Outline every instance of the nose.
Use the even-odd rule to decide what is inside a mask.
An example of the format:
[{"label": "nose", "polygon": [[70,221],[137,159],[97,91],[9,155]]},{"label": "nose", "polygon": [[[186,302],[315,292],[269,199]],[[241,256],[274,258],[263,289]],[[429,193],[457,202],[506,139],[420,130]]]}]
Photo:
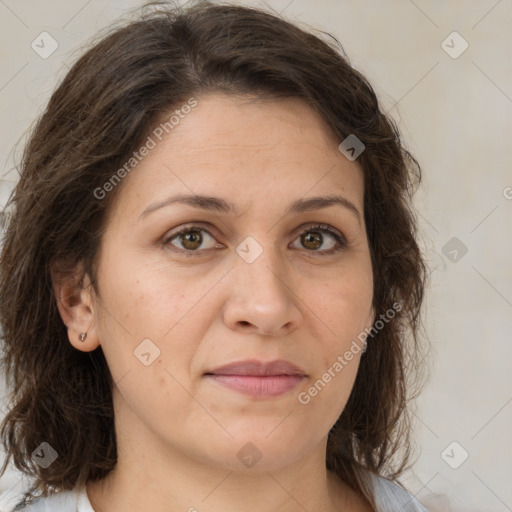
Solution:
[{"label": "nose", "polygon": [[230,273],[230,294],[223,311],[224,322],[230,329],[246,333],[250,332],[267,336],[281,336],[289,334],[298,328],[302,321],[302,314],[299,308],[301,301],[294,290],[294,285],[285,270],[285,265],[277,256],[270,254],[271,250],[265,250],[254,262],[248,263],[239,257],[235,262],[235,267]]}]

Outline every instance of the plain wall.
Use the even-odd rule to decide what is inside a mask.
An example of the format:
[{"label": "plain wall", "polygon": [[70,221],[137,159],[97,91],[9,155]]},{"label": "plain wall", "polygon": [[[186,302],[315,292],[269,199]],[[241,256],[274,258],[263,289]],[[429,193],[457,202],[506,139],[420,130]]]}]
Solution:
[{"label": "plain wall", "polygon": [[[423,167],[423,182],[415,200],[420,214],[422,244],[432,273],[423,314],[432,346],[429,382],[417,404],[417,463],[404,480],[412,492],[433,510],[503,512],[512,510],[512,278],[510,255],[512,251],[512,58],[512,1],[411,1],[269,0],[266,5],[290,19],[332,33],[343,45],[353,65],[367,76],[378,94],[383,106],[398,122],[407,145]],[[12,152],[15,143],[40,114],[56,84],[80,52],[80,44],[129,9],[143,4],[135,1],[79,0],[61,1],[7,0],[0,2],[0,56],[0,155],[1,159],[0,204],[4,204],[17,178]],[[0,510],[25,484],[14,470],[0,480]],[[44,60],[31,47],[31,42],[45,30],[59,43],[56,51]],[[451,468],[459,463],[466,451],[469,456],[457,469]],[[241,2],[263,7],[262,2]]]}]

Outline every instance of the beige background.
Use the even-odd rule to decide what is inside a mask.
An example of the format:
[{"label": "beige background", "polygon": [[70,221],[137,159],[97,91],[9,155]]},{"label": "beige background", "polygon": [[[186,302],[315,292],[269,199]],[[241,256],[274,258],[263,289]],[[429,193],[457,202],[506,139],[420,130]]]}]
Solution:
[{"label": "beige background", "polygon": [[[405,481],[420,500],[437,510],[503,512],[512,510],[512,278],[510,255],[512,251],[512,79],[512,0],[452,1],[401,0],[357,2],[353,0],[269,0],[266,5],[289,18],[332,33],[343,45],[355,67],[364,72],[374,86],[385,108],[398,120],[408,145],[424,167],[424,181],[415,201],[420,211],[423,243],[432,273],[425,311],[425,320],[433,346],[430,381],[418,403],[417,442],[418,462]],[[79,53],[79,45],[115,18],[142,2],[105,0],[0,0],[0,152],[1,164],[0,201],[3,206],[16,179],[12,147],[40,113],[56,83]],[[26,483],[14,471],[0,481],[1,512]],[[45,30],[58,42],[58,50],[44,60],[31,47],[31,42]],[[453,237],[468,250],[462,259],[460,249],[444,246]],[[449,467],[460,461],[465,449],[470,457],[456,469]],[[263,2],[242,2],[264,7]],[[459,57],[465,41],[470,45]]]}]

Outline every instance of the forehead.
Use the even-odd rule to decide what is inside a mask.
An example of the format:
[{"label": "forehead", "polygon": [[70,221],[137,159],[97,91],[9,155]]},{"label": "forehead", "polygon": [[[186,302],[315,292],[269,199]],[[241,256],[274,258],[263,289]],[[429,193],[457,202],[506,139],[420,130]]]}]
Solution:
[{"label": "forehead", "polygon": [[[338,150],[338,142],[321,117],[302,100],[295,98],[263,100],[246,97],[211,94],[197,97],[197,105],[185,115],[159,140],[151,133],[155,145],[125,180],[126,189],[122,194],[134,208],[140,208],[140,203],[150,200],[164,199],[169,193],[198,194],[230,198],[235,213],[245,210],[255,203],[263,205],[271,198],[291,203],[301,197],[342,192],[362,209],[364,187],[362,172],[356,162],[348,161]],[[159,120],[160,126],[172,116],[173,109]]]}]

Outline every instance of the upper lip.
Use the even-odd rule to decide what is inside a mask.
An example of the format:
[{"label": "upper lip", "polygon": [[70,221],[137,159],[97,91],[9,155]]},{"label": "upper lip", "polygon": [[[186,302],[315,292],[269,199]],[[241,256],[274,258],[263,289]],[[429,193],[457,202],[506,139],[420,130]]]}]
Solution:
[{"label": "upper lip", "polygon": [[208,371],[204,374],[223,375],[235,375],[258,376],[295,375],[306,376],[304,370],[290,362],[282,359],[266,362],[253,359],[250,360],[236,361]]}]

